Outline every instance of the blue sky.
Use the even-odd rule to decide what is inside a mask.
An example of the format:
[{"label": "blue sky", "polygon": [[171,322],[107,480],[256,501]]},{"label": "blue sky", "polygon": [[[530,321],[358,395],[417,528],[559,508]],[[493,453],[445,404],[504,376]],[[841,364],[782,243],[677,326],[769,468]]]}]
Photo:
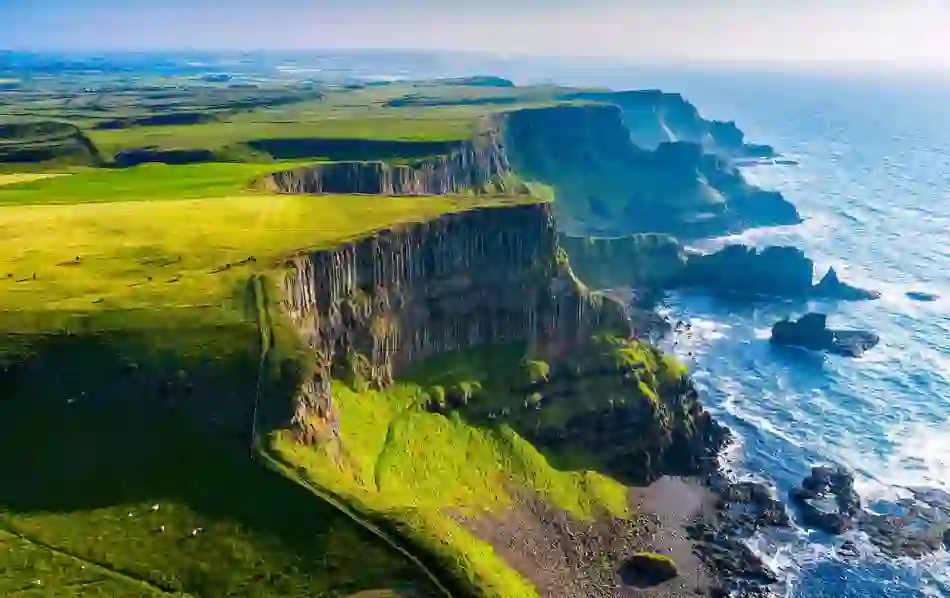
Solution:
[{"label": "blue sky", "polygon": [[950,0],[464,0],[76,0],[0,0],[0,48],[43,50],[246,49],[398,48],[488,50],[503,53],[624,57],[654,60],[886,60],[950,66]]}]

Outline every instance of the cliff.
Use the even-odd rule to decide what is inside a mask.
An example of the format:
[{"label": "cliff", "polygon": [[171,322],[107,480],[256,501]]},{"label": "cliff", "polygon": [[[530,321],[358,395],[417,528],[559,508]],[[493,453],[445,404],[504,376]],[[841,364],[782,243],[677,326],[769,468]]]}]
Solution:
[{"label": "cliff", "polygon": [[[411,540],[468,596],[587,596],[606,587],[615,595],[626,590],[617,571],[647,543],[659,524],[638,511],[628,485],[647,484],[666,474],[699,475],[710,472],[726,434],[705,412],[680,363],[630,336],[629,319],[622,305],[588,290],[574,276],[559,241],[551,204],[529,204],[470,210],[391,228],[328,250],[299,255],[287,262],[281,308],[314,355],[315,371],[300,392],[289,420],[271,445],[290,468]],[[548,526],[552,517],[571,529],[586,529],[583,543]],[[537,561],[541,554],[568,554],[563,560]],[[589,542],[604,547],[595,555],[585,548]],[[691,560],[679,563],[684,567],[702,567]]]},{"label": "cliff", "polygon": [[318,372],[311,394],[322,405],[316,411],[326,414],[330,379],[362,379],[381,389],[387,386],[411,364],[448,352],[479,346],[520,341],[546,351],[574,346],[596,331],[613,330],[625,334],[628,327],[622,306],[587,292],[577,283],[566,264],[558,261],[559,250],[552,212],[547,204],[533,204],[503,209],[491,208],[446,215],[432,221],[395,228],[331,250],[301,256],[290,262],[285,284],[285,309],[317,356]]},{"label": "cliff", "polygon": [[661,144],[671,142],[687,142],[698,145],[706,152],[729,158],[763,158],[774,157],[774,151],[770,146],[746,143],[743,131],[732,121],[727,122],[704,119],[696,107],[678,93],[666,93],[659,90],[642,90],[615,92],[591,92],[568,94],[568,99],[614,104],[621,108],[633,142],[644,149],[655,149]]},{"label": "cliff", "polygon": [[758,226],[798,223],[800,218],[795,208],[778,193],[764,191],[747,183],[741,173],[725,159],[703,152],[700,146],[688,142],[662,143],[653,151],[641,149],[632,143],[629,127],[633,121],[616,106],[603,104],[526,109],[508,113],[504,120],[505,143],[512,168],[525,180],[542,182],[556,189],[556,206],[560,226],[569,233],[614,236],[645,232],[663,232],[685,237],[703,237],[737,232]]},{"label": "cliff", "polygon": [[682,247],[673,236],[659,234],[645,233],[615,238],[577,237],[563,234],[559,237],[561,245],[567,253],[575,272],[593,288],[604,289],[619,287],[631,287],[642,290],[668,288],[679,275],[686,262],[686,255]]},{"label": "cliff", "polygon": [[368,194],[390,196],[415,195],[443,195],[469,193],[486,193],[505,194],[513,190],[509,181],[511,172],[498,130],[489,128],[475,136],[473,140],[459,143],[445,154],[400,163],[393,161],[349,161],[328,163],[274,173],[258,181],[258,186],[268,191],[301,194]]},{"label": "cliff", "polygon": [[630,127],[639,122],[615,105],[593,104],[519,109],[483,118],[473,139],[443,148],[442,152],[425,158],[330,162],[271,174],[256,182],[258,187],[272,192],[318,194],[430,195],[479,194],[526,195],[529,189],[520,181],[539,183],[554,189],[559,227],[570,233],[616,236],[645,232],[662,232],[689,238],[735,233],[752,227],[799,223],[798,211],[777,192],[764,191],[747,183],[738,169],[720,155],[705,153],[700,145],[690,142],[663,142],[650,151],[633,144]]},{"label": "cliff", "polygon": [[610,238],[562,236],[562,243],[578,275],[597,289],[634,288],[649,297],[660,291],[681,288],[700,288],[716,293],[740,297],[768,296],[803,299],[872,300],[881,297],[879,292],[858,288],[840,280],[832,267],[819,283],[814,284],[815,264],[801,249],[788,246],[770,246],[760,250],[740,244],[727,245],[718,251],[706,254],[685,249],[675,238],[668,235],[641,234]]}]

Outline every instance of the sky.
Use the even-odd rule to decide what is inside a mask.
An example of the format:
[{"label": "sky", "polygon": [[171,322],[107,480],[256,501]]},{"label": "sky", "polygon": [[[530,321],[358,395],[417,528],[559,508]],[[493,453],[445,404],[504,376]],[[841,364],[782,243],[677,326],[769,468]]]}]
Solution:
[{"label": "sky", "polygon": [[380,48],[477,50],[499,53],[562,56],[600,56],[652,61],[893,61],[899,64],[950,66],[950,0],[158,0],[0,0],[0,48],[24,50],[300,49]]}]

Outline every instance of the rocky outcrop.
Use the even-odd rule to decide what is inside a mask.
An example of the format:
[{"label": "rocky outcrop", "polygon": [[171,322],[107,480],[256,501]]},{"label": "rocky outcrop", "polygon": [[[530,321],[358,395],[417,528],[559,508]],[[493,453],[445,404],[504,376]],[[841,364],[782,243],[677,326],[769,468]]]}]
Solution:
[{"label": "rocky outcrop", "polygon": [[559,249],[551,209],[546,203],[504,208],[484,208],[442,216],[432,221],[396,227],[333,249],[300,256],[288,264],[284,308],[318,358],[315,388],[306,399],[310,406],[298,411],[297,423],[331,410],[328,381],[332,378],[385,387],[412,363],[446,352],[484,345],[519,341],[565,351],[598,330],[615,330],[627,335],[629,326],[621,305],[589,292],[576,282]]},{"label": "rocky outcrop", "polygon": [[798,508],[805,525],[820,529],[830,534],[840,534],[851,528],[853,518],[857,515],[861,508],[861,500],[854,488],[853,477],[847,472],[839,468],[815,467],[800,487],[793,490],[791,494],[792,503]]},{"label": "rocky outcrop", "polygon": [[718,251],[710,254],[690,253],[683,268],[672,286],[683,287],[701,287],[715,292],[737,296],[753,296],[757,295],[803,299],[812,298],[853,301],[876,299],[881,295],[877,292],[861,289],[840,280],[832,267],[818,284],[813,284],[815,264],[801,249],[788,246],[772,246],[759,250],[741,244],[729,245]]},{"label": "rocky outcrop", "polygon": [[875,334],[870,332],[845,330],[834,330],[827,327],[825,314],[815,313],[810,313],[803,316],[797,321],[784,320],[775,324],[772,329],[771,342],[781,345],[797,346],[818,351],[823,351],[851,357],[860,357],[869,349],[877,345],[881,339]]},{"label": "rocky outcrop", "polygon": [[551,185],[556,192],[559,223],[567,232],[603,236],[615,236],[646,232],[663,232],[685,237],[704,237],[741,231],[756,226],[800,223],[798,212],[779,193],[763,191],[747,183],[741,173],[724,158],[704,152],[699,145],[688,142],[663,143],[651,151],[638,148],[632,141],[621,110],[613,105],[565,105],[510,112],[504,118],[505,144],[513,168],[521,178]]},{"label": "rocky outcrop", "polygon": [[367,194],[389,196],[444,195],[470,193],[486,193],[505,194],[513,190],[508,188],[507,178],[510,173],[510,167],[498,131],[488,130],[477,136],[474,140],[460,143],[455,149],[444,155],[401,163],[377,161],[333,162],[273,173],[258,181],[256,186],[272,192],[300,194]]},{"label": "rocky outcrop", "polygon": [[879,292],[859,288],[840,281],[833,266],[813,289],[811,293],[814,297],[849,301],[870,300],[874,300],[882,297]]},{"label": "rocky outcrop", "polygon": [[706,152],[730,158],[770,158],[775,156],[774,149],[767,145],[746,143],[744,134],[734,122],[710,121],[703,118],[696,107],[678,93],[666,93],[659,90],[642,90],[638,91],[572,93],[564,96],[569,99],[600,102],[618,105],[623,111],[624,121],[629,129],[633,143],[645,149],[655,149],[663,143],[683,141],[698,145]]},{"label": "rocky outcrop", "polygon": [[805,525],[836,536],[854,528],[864,532],[874,546],[887,556],[918,558],[950,547],[950,494],[940,490],[923,488],[910,488],[911,496],[889,503],[876,504],[874,509],[862,510],[862,500],[854,488],[854,474],[840,467],[821,466],[813,468],[800,487],[791,490],[791,499]]},{"label": "rocky outcrop", "polygon": [[718,251],[706,254],[686,249],[671,235],[646,233],[621,237],[589,237],[562,235],[561,243],[568,253],[573,267],[582,279],[597,289],[633,288],[642,296],[655,295],[658,291],[687,288],[697,288],[734,297],[779,297],[801,299],[865,300],[880,297],[879,293],[858,288],[839,280],[833,268],[816,286],[813,282],[815,266],[802,250],[788,246],[771,246],[760,250],[740,244],[728,245]]},{"label": "rocky outcrop", "polygon": [[802,251],[793,247],[777,246],[768,247],[760,251],[744,245],[729,245],[718,251],[710,254],[692,253],[688,258],[686,265],[676,282],[678,286],[691,287],[700,287],[719,292],[740,295],[766,295],[792,297],[806,297],[811,293],[814,273],[814,264]]}]

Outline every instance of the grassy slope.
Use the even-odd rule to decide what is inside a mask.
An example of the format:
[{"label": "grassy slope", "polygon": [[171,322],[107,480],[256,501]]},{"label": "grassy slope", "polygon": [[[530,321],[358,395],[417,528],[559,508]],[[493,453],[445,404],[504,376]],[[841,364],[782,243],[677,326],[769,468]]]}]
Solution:
[{"label": "grassy slope", "polygon": [[[371,513],[394,523],[447,567],[479,589],[479,595],[498,597],[535,595],[534,590],[497,557],[491,547],[470,535],[459,523],[459,516],[479,517],[503,514],[521,489],[534,492],[580,519],[589,519],[602,512],[621,517],[637,517],[629,508],[627,487],[595,471],[597,461],[574,458],[571,470],[559,470],[517,431],[561,424],[569,414],[610,409],[618,389],[607,384],[579,393],[576,401],[518,415],[525,398],[514,391],[530,381],[547,377],[547,363],[527,359],[525,346],[514,344],[441,356],[420,366],[392,389],[382,392],[336,383],[333,397],[340,414],[341,450],[301,447],[286,432],[273,434],[270,446],[283,460],[318,485]],[[601,352],[588,357],[589,363],[644,366],[643,394],[656,401],[653,389],[684,374],[681,366],[671,359],[658,360],[656,355],[637,343],[604,339]],[[468,408],[445,415],[431,412],[425,408],[441,394],[465,387],[475,392]],[[509,408],[516,414],[491,423],[485,414]]]}]

